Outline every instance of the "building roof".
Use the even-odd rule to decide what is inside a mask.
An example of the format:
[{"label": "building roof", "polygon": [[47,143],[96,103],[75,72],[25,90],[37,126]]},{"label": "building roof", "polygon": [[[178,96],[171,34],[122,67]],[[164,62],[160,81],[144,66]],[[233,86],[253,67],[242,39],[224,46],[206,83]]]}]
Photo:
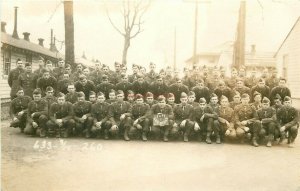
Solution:
[{"label": "building roof", "polygon": [[273,57],[276,57],[281,48],[285,42],[288,38],[291,33],[294,29],[296,25],[300,22],[300,17],[298,17],[298,18],[293,26],[284,40],[281,44],[280,46]]},{"label": "building roof", "polygon": [[11,46],[27,50],[31,50],[30,51],[39,53],[43,55],[49,56],[55,58],[65,58],[63,57],[65,56],[58,52],[53,52],[49,50],[49,49],[34,43],[25,40],[20,38],[20,39],[13,38],[12,36],[4,32],[1,32],[1,43],[10,45]]},{"label": "building roof", "polygon": [[245,57],[245,65],[248,66],[254,66],[254,65],[258,66],[263,65],[265,67],[275,67],[276,65],[276,59],[273,57],[274,53],[275,52],[255,52],[255,54],[254,54],[250,52],[246,52]]}]

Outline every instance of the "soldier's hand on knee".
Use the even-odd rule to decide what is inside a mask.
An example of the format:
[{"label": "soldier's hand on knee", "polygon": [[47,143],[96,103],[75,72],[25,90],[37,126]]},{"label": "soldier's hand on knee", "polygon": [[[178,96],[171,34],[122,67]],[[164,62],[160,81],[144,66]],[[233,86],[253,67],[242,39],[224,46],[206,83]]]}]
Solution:
[{"label": "soldier's hand on knee", "polygon": [[32,122],[32,124],[33,128],[37,128],[38,126],[38,124],[36,122]]},{"label": "soldier's hand on knee", "polygon": [[114,131],[116,131],[118,128],[118,126],[116,125],[114,125],[110,128]]},{"label": "soldier's hand on knee", "polygon": [[250,130],[249,127],[244,126],[246,127],[243,128],[245,132],[248,132]]},{"label": "soldier's hand on knee", "polygon": [[230,135],[230,130],[228,128],[225,133],[226,136]]},{"label": "soldier's hand on knee", "polygon": [[136,119],[133,124],[135,127],[138,123],[138,119]]},{"label": "soldier's hand on knee", "polygon": [[187,121],[185,120],[183,120],[180,125],[181,128],[185,127]]},{"label": "soldier's hand on knee", "polygon": [[286,129],[286,128],[287,127],[283,126],[281,127],[280,128],[280,132],[284,132]]},{"label": "soldier's hand on knee", "polygon": [[84,119],[87,119],[87,117],[88,116],[84,115],[83,114],[82,119],[86,120]]},{"label": "soldier's hand on knee", "polygon": [[240,123],[243,125],[247,125],[248,121],[246,120],[245,120]]},{"label": "soldier's hand on knee", "polygon": [[122,114],[120,117],[120,120],[124,120],[126,116],[124,115],[126,114]]},{"label": "soldier's hand on knee", "polygon": [[195,131],[199,131],[200,129],[200,127],[198,123],[195,123],[194,128]]},{"label": "soldier's hand on knee", "polygon": [[97,129],[101,129],[101,126],[102,122],[100,121],[101,122],[96,122],[96,127]]},{"label": "soldier's hand on knee", "polygon": [[24,111],[20,111],[19,113],[18,111],[18,116],[22,116],[24,113]]},{"label": "soldier's hand on knee", "polygon": [[36,113],[32,113],[31,116],[31,118],[33,118],[35,114]]}]

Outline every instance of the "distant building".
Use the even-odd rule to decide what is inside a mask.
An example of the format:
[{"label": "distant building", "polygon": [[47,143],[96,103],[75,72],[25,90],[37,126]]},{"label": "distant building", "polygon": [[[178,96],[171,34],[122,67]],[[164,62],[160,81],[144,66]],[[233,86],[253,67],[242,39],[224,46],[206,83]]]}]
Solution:
[{"label": "distant building", "polygon": [[293,98],[300,99],[300,76],[299,78],[300,70],[300,17],[299,17],[284,40],[282,43],[274,56],[276,58],[278,71],[279,75],[284,77],[287,78],[287,82],[290,89],[291,89],[292,95]]}]

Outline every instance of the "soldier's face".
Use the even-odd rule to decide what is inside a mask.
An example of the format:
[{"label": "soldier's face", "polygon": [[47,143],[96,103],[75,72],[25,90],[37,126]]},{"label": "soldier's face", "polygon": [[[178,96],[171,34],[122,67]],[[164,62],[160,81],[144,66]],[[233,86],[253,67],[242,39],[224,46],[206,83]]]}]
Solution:
[{"label": "soldier's face", "polygon": [[182,104],[186,104],[188,100],[186,97],[181,98],[180,100]]},{"label": "soldier's face", "polygon": [[138,66],[137,68],[136,66],[132,68],[133,72],[133,73],[137,73],[138,71]]},{"label": "soldier's face", "polygon": [[38,63],[40,68],[44,66],[44,61],[42,60],[38,60]]},{"label": "soldier's face", "polygon": [[155,65],[151,64],[153,65],[150,65],[150,70],[153,70],[151,71],[155,70]]},{"label": "soldier's face", "polygon": [[164,78],[166,75],[166,73],[164,72],[162,72],[159,74],[160,78]]},{"label": "soldier's face", "polygon": [[261,102],[262,98],[261,95],[257,95],[254,97],[254,101],[257,102]]},{"label": "soldier's face", "polygon": [[277,99],[275,99],[274,102],[274,104],[278,106],[279,105],[281,105],[281,100]]},{"label": "soldier's face", "polygon": [[64,69],[66,70],[65,71],[70,74],[71,72],[71,68],[69,67]]},{"label": "soldier's face", "polygon": [[64,61],[59,61],[58,63],[58,67],[64,67]]},{"label": "soldier's face", "polygon": [[116,66],[115,64],[115,70],[118,71],[122,68],[121,67],[118,63]]},{"label": "soldier's face", "polygon": [[64,80],[68,80],[69,78],[69,74],[64,74],[63,78]]},{"label": "soldier's face", "polygon": [[88,70],[87,68],[83,70],[83,74],[87,76],[88,76],[90,72],[89,73],[89,68]]},{"label": "soldier's face", "polygon": [[77,66],[77,71],[82,71],[82,66],[80,65]]},{"label": "soldier's face", "polygon": [[18,69],[19,68],[23,68],[23,62],[22,61],[18,61],[17,64]]},{"label": "soldier's face", "polygon": [[203,110],[205,108],[206,104],[207,103],[199,103],[201,109]]},{"label": "soldier's face", "polygon": [[52,70],[52,64],[46,64],[46,68],[50,70]]},{"label": "soldier's face", "polygon": [[152,103],[154,100],[154,98],[152,97],[148,97],[146,98],[148,103]]},{"label": "soldier's face", "polygon": [[265,86],[265,82],[263,81],[259,82],[258,83],[259,88],[260,87],[264,87]]},{"label": "soldier's face", "polygon": [[128,94],[127,97],[128,101],[133,101],[134,99],[134,94]]},{"label": "soldier's face", "polygon": [[86,85],[87,83],[87,79],[85,78],[81,80],[80,79],[81,84]]},{"label": "soldier's face", "polygon": [[106,67],[104,67],[103,70],[106,74],[108,72],[108,68]]},{"label": "soldier's face", "polygon": [[195,96],[189,96],[188,99],[189,102],[191,103],[195,101]]},{"label": "soldier's face", "polygon": [[272,74],[273,77],[277,77],[277,71],[274,71]]},{"label": "soldier's face", "polygon": [[198,83],[198,86],[202,88],[203,86],[204,88],[204,83]]},{"label": "soldier's face", "polygon": [[225,83],[220,83],[219,86],[222,90],[223,89],[225,88]]},{"label": "soldier's face", "polygon": [[96,96],[94,95],[90,95],[89,98],[90,103],[91,102],[95,102],[96,100]]},{"label": "soldier's face", "polygon": [[291,100],[287,101],[284,101],[284,105],[290,107],[292,104]]},{"label": "soldier's face", "polygon": [[141,83],[145,82],[144,81],[144,79],[142,78],[138,78],[138,82]]},{"label": "soldier's face", "polygon": [[159,107],[164,107],[166,104],[165,100],[162,100],[158,102]]},{"label": "soldier's face", "polygon": [[146,69],[144,67],[140,69],[140,72],[144,74],[146,73]]},{"label": "soldier's face", "polygon": [[279,82],[279,86],[284,87],[286,83],[285,80],[280,80]]},{"label": "soldier's face", "polygon": [[217,104],[218,102],[218,98],[216,97],[212,97],[211,100],[210,100],[212,104]]},{"label": "soldier's face", "polygon": [[241,100],[240,96],[236,95],[238,96],[234,96],[233,99],[234,102],[239,103]]},{"label": "soldier's face", "polygon": [[174,97],[170,97],[169,99],[168,97],[168,103],[172,103],[170,104],[174,103],[175,99]]},{"label": "soldier's face", "polygon": [[86,99],[85,98],[83,95],[82,97],[78,97],[78,102],[82,102]]},{"label": "soldier's face", "polygon": [[103,95],[101,95],[97,97],[97,101],[100,103],[103,103],[105,100],[105,96]]},{"label": "soldier's face", "polygon": [[115,93],[109,93],[109,99],[113,99],[112,100],[116,99],[116,97]]},{"label": "soldier's face", "polygon": [[182,83],[181,79],[180,81],[179,79],[177,82],[177,85],[181,85]]},{"label": "soldier's face", "polygon": [[24,96],[24,91],[23,90],[19,90],[17,93],[17,95],[18,97],[23,96]]},{"label": "soldier's face", "polygon": [[33,94],[33,98],[35,101],[39,101],[41,98],[41,94]]},{"label": "soldier's face", "polygon": [[45,72],[43,75],[44,78],[47,79],[50,77],[50,73],[49,72]]},{"label": "soldier's face", "polygon": [[126,74],[127,70],[126,66],[125,68],[124,66],[122,69],[121,67],[121,72]]},{"label": "soldier's face", "polygon": [[58,97],[57,102],[59,103],[57,104],[63,105],[61,104],[65,103],[65,97],[64,96],[62,97]]},{"label": "soldier's face", "polygon": [[126,76],[122,78],[123,82],[128,82],[128,77]]},{"label": "soldier's face", "polygon": [[32,67],[31,66],[27,66],[25,67],[26,71],[26,72],[30,73],[32,71]]},{"label": "soldier's face", "polygon": [[262,108],[265,109],[269,107],[270,105],[270,103],[262,103]]},{"label": "soldier's face", "polygon": [[52,89],[51,91],[47,91],[46,94],[48,96],[53,96],[54,92]]},{"label": "soldier's face", "polygon": [[138,104],[142,104],[143,103],[143,99],[141,98],[137,99],[136,100],[137,105]]},{"label": "soldier's face", "polygon": [[254,71],[252,71],[251,75],[254,76],[256,76],[256,72]]},{"label": "soldier's face", "polygon": [[238,81],[237,83],[237,87],[240,88],[243,86],[243,82],[242,81]]},{"label": "soldier's face", "polygon": [[268,70],[264,70],[262,76],[263,74],[263,78],[264,77],[268,76]]},{"label": "soldier's face", "polygon": [[124,94],[118,94],[117,97],[118,102],[119,101],[123,101],[124,97]]},{"label": "soldier's face", "polygon": [[157,79],[157,83],[160,84],[164,83],[162,82],[164,81],[160,78],[161,79]]},{"label": "soldier's face", "polygon": [[229,104],[229,103],[228,99],[223,98],[220,102],[221,105],[224,106],[228,106]]},{"label": "soldier's face", "polygon": [[71,86],[68,86],[67,90],[68,88],[68,92],[73,93],[75,92],[75,88],[74,85],[69,85]]},{"label": "soldier's face", "polygon": [[231,77],[236,77],[238,73],[236,72],[238,71],[234,71],[231,73]]},{"label": "soldier's face", "polygon": [[100,63],[95,63],[95,69],[99,70],[101,67]]},{"label": "soldier's face", "polygon": [[250,100],[248,96],[247,98],[242,98],[241,101],[243,105],[244,103],[244,105],[249,103]]}]

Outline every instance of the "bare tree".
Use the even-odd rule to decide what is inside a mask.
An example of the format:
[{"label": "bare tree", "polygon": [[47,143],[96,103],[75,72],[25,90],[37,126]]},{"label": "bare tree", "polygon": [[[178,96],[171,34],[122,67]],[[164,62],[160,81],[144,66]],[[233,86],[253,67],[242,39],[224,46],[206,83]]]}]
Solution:
[{"label": "bare tree", "polygon": [[127,0],[123,0],[122,10],[121,11],[123,18],[124,25],[122,29],[116,26],[116,25],[113,21],[110,16],[107,7],[106,9],[106,13],[111,24],[116,31],[124,37],[124,44],[122,58],[122,64],[126,65],[127,61],[127,56],[128,50],[130,46],[131,39],[135,38],[139,33],[143,32],[142,25],[145,22],[141,19],[145,13],[150,5],[150,0],[149,1],[141,0],[137,1]]}]

